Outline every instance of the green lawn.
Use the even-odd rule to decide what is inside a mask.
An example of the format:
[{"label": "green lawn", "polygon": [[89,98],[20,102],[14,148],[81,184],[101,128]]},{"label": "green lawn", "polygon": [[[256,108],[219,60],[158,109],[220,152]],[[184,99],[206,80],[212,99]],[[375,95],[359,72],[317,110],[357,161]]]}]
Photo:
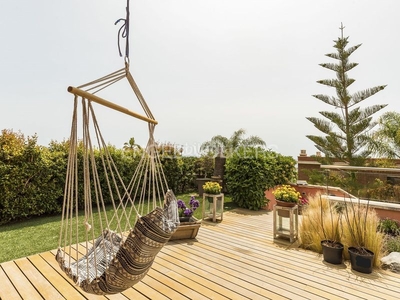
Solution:
[{"label": "green lawn", "polygon": [[[0,252],[0,263],[43,252],[57,248],[59,243],[61,216],[57,215],[58,216],[48,216],[35,218],[0,226],[0,239],[1,243]],[[226,195],[225,200],[224,210],[230,210],[237,206],[232,202],[230,197]],[[177,195],[177,199],[183,199],[187,204],[191,194],[187,194],[183,195]],[[196,218],[201,219],[201,205],[198,210],[196,210],[194,215]],[[111,215],[113,211],[111,205],[107,211]],[[203,200],[196,196],[196,199],[200,200],[200,205]]]}]

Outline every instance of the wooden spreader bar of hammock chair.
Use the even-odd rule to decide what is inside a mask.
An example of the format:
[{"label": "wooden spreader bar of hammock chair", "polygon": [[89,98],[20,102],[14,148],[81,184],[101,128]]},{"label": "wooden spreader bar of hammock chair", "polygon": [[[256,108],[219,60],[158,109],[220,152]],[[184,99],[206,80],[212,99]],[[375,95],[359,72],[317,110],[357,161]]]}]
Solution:
[{"label": "wooden spreader bar of hammock chair", "polygon": [[128,109],[111,102],[85,91],[75,87],[69,86],[67,90],[71,93],[82,97],[86,99],[90,100],[107,107],[118,111],[128,115],[147,122],[150,123],[157,125],[159,123],[155,120],[139,114]]}]

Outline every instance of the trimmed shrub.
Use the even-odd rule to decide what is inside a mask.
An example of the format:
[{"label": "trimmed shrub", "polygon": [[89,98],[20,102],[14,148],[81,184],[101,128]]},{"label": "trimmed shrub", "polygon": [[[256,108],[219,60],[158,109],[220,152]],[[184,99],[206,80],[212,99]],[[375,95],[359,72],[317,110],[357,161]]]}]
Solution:
[{"label": "trimmed shrub", "polygon": [[274,152],[257,147],[243,147],[238,149],[226,160],[226,172],[225,177],[227,185],[228,191],[232,197],[232,201],[240,207],[254,210],[258,210],[264,206],[268,200],[265,197],[265,190],[280,184],[286,184],[295,178],[295,162],[293,158],[283,156]]}]

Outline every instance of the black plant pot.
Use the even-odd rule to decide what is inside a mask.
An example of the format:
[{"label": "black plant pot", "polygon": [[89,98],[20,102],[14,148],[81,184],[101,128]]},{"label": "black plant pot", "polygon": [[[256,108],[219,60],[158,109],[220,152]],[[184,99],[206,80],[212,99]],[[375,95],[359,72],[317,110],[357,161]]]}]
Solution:
[{"label": "black plant pot", "polygon": [[343,251],[344,247],[341,243],[329,240],[322,240],[321,243],[323,254],[324,261],[329,263],[332,264],[341,264],[343,260]]},{"label": "black plant pot", "polygon": [[190,222],[191,217],[179,217],[179,219],[181,223],[186,222]]},{"label": "black plant pot", "polygon": [[348,247],[348,252],[350,256],[350,260],[352,269],[359,272],[367,274],[372,273],[373,268],[374,254],[373,252],[365,248]]}]

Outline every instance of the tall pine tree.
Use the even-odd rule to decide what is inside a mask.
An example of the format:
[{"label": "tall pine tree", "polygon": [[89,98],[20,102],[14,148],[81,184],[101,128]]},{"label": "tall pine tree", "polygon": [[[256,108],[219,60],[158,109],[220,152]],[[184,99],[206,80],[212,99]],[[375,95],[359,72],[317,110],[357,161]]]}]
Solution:
[{"label": "tall pine tree", "polygon": [[386,85],[377,86],[351,94],[348,88],[356,80],[348,77],[347,73],[359,64],[349,62],[350,55],[362,45],[360,44],[346,49],[348,42],[348,37],[343,38],[343,24],[340,28],[341,32],[341,37],[334,41],[337,53],[325,54],[331,58],[337,60],[337,63],[324,63],[319,65],[336,73],[336,79],[328,79],[316,81],[319,83],[336,89],[336,96],[331,96],[320,94],[312,96],[334,107],[335,111],[324,111],[318,112],[325,118],[307,117],[324,136],[307,135],[307,137],[315,143],[315,147],[324,154],[328,158],[337,158],[351,165],[362,165],[365,159],[369,154],[367,148],[368,132],[378,123],[372,120],[372,115],[387,106],[387,104],[375,105],[362,108],[358,104],[380,91],[384,89]]}]

